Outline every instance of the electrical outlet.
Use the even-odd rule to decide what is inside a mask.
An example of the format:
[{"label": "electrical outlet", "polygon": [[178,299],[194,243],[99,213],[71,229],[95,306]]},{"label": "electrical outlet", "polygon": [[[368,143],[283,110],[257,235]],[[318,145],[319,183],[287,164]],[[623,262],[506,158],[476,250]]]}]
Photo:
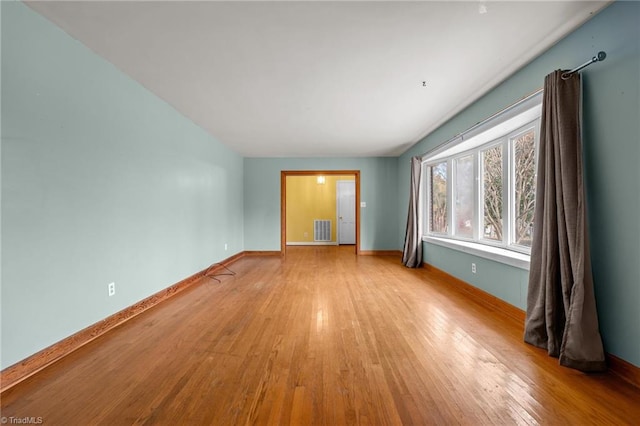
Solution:
[{"label": "electrical outlet", "polygon": [[113,282],[109,284],[108,285],[108,294],[110,297],[115,295],[115,283]]},{"label": "electrical outlet", "polygon": [[224,250],[227,251],[228,249],[228,245],[226,242],[224,245]]},{"label": "electrical outlet", "polygon": [[472,274],[473,272],[475,275],[476,271],[476,265],[477,264],[473,263],[471,265]]}]

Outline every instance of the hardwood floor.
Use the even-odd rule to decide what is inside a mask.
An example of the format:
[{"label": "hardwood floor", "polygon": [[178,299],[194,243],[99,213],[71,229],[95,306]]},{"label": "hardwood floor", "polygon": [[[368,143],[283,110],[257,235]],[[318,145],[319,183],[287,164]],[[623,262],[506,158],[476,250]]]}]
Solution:
[{"label": "hardwood floor", "polygon": [[231,265],[237,275],[220,277],[220,283],[209,278],[99,338],[2,394],[2,414],[8,424],[12,418],[36,417],[47,425],[128,425],[345,424],[479,424],[638,425],[640,420],[640,390],[610,375],[587,375],[558,366],[557,360],[522,342],[522,324],[510,317],[478,303],[425,270],[413,270],[402,267],[397,257],[354,256],[352,247],[290,247],[286,257],[246,257]]}]

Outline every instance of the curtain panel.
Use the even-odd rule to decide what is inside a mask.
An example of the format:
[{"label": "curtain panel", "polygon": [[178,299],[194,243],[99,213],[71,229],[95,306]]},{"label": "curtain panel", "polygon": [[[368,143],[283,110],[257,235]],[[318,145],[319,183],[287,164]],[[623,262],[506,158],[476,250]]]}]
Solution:
[{"label": "curtain panel", "polygon": [[416,268],[422,265],[422,247],[421,204],[422,159],[414,156],[411,160],[411,176],[409,205],[402,262],[406,267]]},{"label": "curtain panel", "polygon": [[562,80],[562,71],[557,70],[545,78],[536,187],[534,230],[531,255],[524,340],[528,343],[546,349],[551,356],[558,357],[561,365],[587,372],[603,371],[606,367],[602,341],[599,329],[590,259],[583,174],[581,128],[581,75],[575,72],[566,80]]}]

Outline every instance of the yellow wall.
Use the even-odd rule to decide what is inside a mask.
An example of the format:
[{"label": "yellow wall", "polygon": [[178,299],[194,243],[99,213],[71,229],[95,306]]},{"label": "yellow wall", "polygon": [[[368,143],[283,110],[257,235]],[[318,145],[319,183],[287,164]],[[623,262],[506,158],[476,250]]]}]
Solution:
[{"label": "yellow wall", "polygon": [[325,184],[317,184],[317,176],[286,176],[286,242],[306,242],[313,243],[314,220],[332,220],[332,241],[336,243],[336,229],[337,225],[336,216],[336,182],[340,180],[356,180],[354,175],[325,175]]}]

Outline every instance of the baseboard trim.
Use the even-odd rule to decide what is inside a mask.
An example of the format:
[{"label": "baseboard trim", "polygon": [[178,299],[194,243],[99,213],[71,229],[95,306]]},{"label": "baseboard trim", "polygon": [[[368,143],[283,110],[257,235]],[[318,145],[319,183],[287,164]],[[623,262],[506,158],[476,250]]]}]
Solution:
[{"label": "baseboard trim", "polygon": [[[432,265],[425,263],[422,267],[437,277],[455,286],[460,290],[471,296],[473,300],[493,310],[499,310],[522,324],[524,329],[525,311],[470,284]],[[605,354],[610,373],[627,382],[633,386],[640,388],[640,368],[612,354],[607,353]]]},{"label": "baseboard trim", "polygon": [[208,274],[217,272],[227,267],[238,260],[245,256],[247,254],[244,252],[240,252],[236,254],[217,263],[215,263],[203,271],[202,272],[203,276]]},{"label": "baseboard trim", "polygon": [[423,268],[449,283],[454,285],[460,290],[471,296],[476,301],[494,310],[498,310],[512,318],[523,323],[525,319],[525,312],[519,308],[515,306],[456,277],[430,264],[424,263]]},{"label": "baseboard trim", "polygon": [[245,256],[280,256],[283,254],[279,251],[246,251],[242,253]]},{"label": "baseboard trim", "polygon": [[286,246],[335,246],[339,245],[338,242],[332,241],[329,242],[288,242],[287,241]]},{"label": "baseboard trim", "polygon": [[0,393],[10,388],[47,367],[67,355],[134,317],[179,293],[190,287],[206,275],[217,272],[245,256],[246,252],[241,252],[194,274],[183,280],[146,298],[96,323],[87,327],[15,364],[0,371]]},{"label": "baseboard trim", "polygon": [[610,372],[619,378],[640,389],[640,368],[614,355],[607,353],[606,356],[607,363]]},{"label": "baseboard trim", "polygon": [[367,256],[402,256],[402,251],[398,250],[361,250],[358,255]]}]

